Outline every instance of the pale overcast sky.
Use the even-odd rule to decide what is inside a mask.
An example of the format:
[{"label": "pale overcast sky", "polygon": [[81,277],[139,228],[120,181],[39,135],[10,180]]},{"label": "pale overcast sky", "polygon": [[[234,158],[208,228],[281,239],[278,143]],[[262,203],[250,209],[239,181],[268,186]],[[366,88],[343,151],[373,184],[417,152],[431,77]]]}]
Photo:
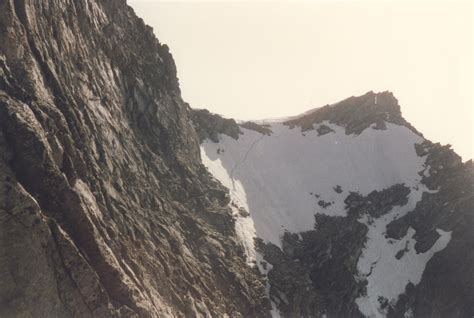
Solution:
[{"label": "pale overcast sky", "polygon": [[228,117],[239,119],[257,119],[295,115],[312,108],[335,102],[353,95],[360,95],[370,91],[392,91],[400,102],[404,116],[431,141],[452,144],[454,149],[466,160],[473,157],[473,2],[392,2],[301,1],[297,2],[275,1],[244,2],[224,1],[177,1],[133,0],[129,2],[138,14],[152,27],[161,42],[168,44],[176,61],[183,97],[194,108],[205,108]]}]

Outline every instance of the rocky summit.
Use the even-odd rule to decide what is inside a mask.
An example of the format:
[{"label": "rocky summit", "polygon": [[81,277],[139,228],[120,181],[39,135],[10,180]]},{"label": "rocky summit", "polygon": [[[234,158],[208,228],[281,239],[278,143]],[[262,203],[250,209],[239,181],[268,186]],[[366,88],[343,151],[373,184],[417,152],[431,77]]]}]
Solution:
[{"label": "rocky summit", "polygon": [[369,92],[286,119],[262,122],[241,122],[198,109],[193,110],[181,97],[174,61],[168,49],[123,0],[0,0],[0,317],[474,317],[474,167],[472,161],[464,162],[451,148],[429,141],[403,118],[397,99],[389,92]]},{"label": "rocky summit", "polygon": [[[234,211],[237,234],[244,244],[247,258],[266,277],[267,291],[274,312],[284,317],[471,317],[474,312],[474,230],[474,173],[472,161],[465,162],[449,148],[429,141],[403,118],[397,99],[389,92],[363,94],[289,118],[248,124],[216,119],[211,113],[205,121],[201,110],[195,123],[201,136],[201,151],[203,162],[214,176],[229,190],[231,206]],[[200,123],[212,121],[222,124],[209,126]]]}]

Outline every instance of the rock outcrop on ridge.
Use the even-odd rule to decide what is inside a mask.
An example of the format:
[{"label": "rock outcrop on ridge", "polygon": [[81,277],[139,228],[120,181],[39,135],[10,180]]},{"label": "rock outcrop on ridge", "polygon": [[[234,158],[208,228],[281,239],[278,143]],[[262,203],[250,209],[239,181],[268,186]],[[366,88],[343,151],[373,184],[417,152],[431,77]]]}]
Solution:
[{"label": "rock outcrop on ridge", "polygon": [[166,45],[159,43],[153,33],[123,0],[1,0],[0,5],[0,317],[93,317],[246,316],[265,317],[268,312],[263,283],[257,272],[246,265],[241,245],[236,238],[227,192],[219,183],[213,180],[200,162],[199,139],[190,121],[189,108],[181,99],[175,65]]},{"label": "rock outcrop on ridge", "polygon": [[386,129],[386,123],[390,123],[405,126],[417,134],[422,135],[414,127],[403,118],[398,101],[391,92],[375,93],[371,91],[362,96],[353,96],[334,104],[315,109],[304,114],[285,121],[286,124],[292,127],[298,126],[303,131],[314,129],[314,125],[321,123],[325,120],[338,125],[344,127],[346,134],[359,134],[371,125],[376,129]]}]

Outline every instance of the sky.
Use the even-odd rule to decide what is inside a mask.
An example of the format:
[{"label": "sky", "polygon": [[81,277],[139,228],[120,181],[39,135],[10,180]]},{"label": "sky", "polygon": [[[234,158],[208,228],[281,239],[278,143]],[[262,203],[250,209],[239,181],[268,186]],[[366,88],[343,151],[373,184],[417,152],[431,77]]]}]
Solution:
[{"label": "sky", "polygon": [[169,46],[176,63],[183,97],[193,108],[204,108],[231,118],[246,120],[291,116],[353,96],[361,95],[369,91],[392,91],[399,101],[404,117],[430,140],[452,145],[454,149],[465,161],[474,157],[473,53],[473,2],[415,2],[381,1],[377,2],[319,1],[233,1],[229,0],[213,1],[190,0],[186,1],[127,0],[139,16],[152,27],[159,40]]}]

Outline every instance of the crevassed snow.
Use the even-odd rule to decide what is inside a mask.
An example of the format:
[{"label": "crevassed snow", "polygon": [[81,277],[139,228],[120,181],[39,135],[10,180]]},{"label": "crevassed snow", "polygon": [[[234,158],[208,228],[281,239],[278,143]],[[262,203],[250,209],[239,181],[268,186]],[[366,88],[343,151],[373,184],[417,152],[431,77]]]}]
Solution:
[{"label": "crevassed snow", "polygon": [[[281,247],[281,238],[286,231],[298,233],[314,229],[314,214],[319,213],[335,216],[346,216],[344,200],[352,192],[358,192],[363,196],[375,190],[383,190],[401,182],[410,188],[409,202],[403,206],[394,208],[387,214],[377,219],[369,220],[365,217],[359,221],[368,225],[367,243],[358,262],[359,278],[368,280],[367,295],[356,299],[362,313],[368,316],[385,316],[379,302],[379,296],[394,304],[409,282],[417,284],[420,280],[426,264],[436,252],[443,249],[449,242],[450,234],[439,230],[440,238],[430,250],[422,254],[416,254],[414,249],[413,228],[399,241],[385,238],[386,225],[412,210],[421,198],[422,193],[428,190],[420,182],[419,172],[424,170],[425,158],[417,156],[414,145],[424,140],[405,127],[387,123],[387,130],[366,129],[359,135],[346,135],[344,128],[326,122],[322,123],[336,131],[319,137],[316,129],[302,133],[299,128],[291,129],[282,123],[272,122],[271,127],[273,134],[268,137],[255,131],[242,128],[243,133],[238,140],[221,134],[219,144],[207,141],[201,145],[202,158],[209,171],[229,189],[237,218],[236,231],[242,241],[250,262],[255,260],[261,271],[265,272],[260,264],[261,256],[256,253],[254,247],[255,236]],[[237,212],[239,207],[244,207],[252,217],[242,217]],[[395,257],[396,253],[405,248],[405,254],[398,261]],[[324,208],[318,205],[319,200],[332,204]],[[335,192],[335,186],[340,186],[342,193]]]}]

